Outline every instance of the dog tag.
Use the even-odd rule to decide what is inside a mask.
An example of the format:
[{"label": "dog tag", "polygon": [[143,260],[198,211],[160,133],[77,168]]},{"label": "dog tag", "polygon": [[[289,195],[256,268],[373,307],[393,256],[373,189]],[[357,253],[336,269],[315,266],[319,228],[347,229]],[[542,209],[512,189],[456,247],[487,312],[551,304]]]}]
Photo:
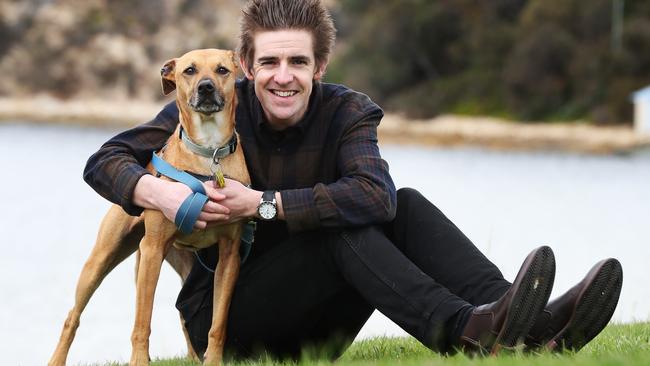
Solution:
[{"label": "dog tag", "polygon": [[218,162],[215,166],[214,173],[214,182],[215,188],[221,188],[225,187],[225,180],[221,166]]}]

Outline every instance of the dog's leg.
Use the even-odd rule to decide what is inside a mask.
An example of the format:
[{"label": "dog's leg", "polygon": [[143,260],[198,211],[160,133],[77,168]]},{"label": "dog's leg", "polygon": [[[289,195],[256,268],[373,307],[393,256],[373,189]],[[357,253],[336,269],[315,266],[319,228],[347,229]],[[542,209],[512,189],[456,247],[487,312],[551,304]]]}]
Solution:
[{"label": "dog's leg", "polygon": [[[178,249],[171,245],[165,259],[180,277],[182,285],[184,283],[188,276],[194,261],[194,256],[190,251],[186,250]],[[188,332],[186,328],[184,319],[181,313],[179,312],[181,327],[187,346],[187,358],[191,359],[198,362],[200,360],[191,343]],[[137,277],[140,260],[140,251],[136,251],[135,277],[136,285],[137,283]]]},{"label": "dog's leg", "polygon": [[[183,284],[188,276],[195,259],[194,258],[194,254],[188,250],[178,249],[172,246],[169,251],[165,259],[177,273],[181,278]],[[181,314],[179,313],[183,333],[186,341],[188,352],[187,357],[198,362],[199,358],[194,349],[190,341],[188,332],[185,326],[185,322]]]},{"label": "dog's leg", "polygon": [[118,264],[133,253],[136,249],[143,232],[142,222],[127,215],[118,206],[112,206],[101,225],[96,243],[80,274],[76,289],[75,302],[67,317],[57,346],[48,364],[53,366],[65,365],[69,350],[80,322],[80,316],[93,294],[107,274]]},{"label": "dog's leg", "polygon": [[208,336],[208,345],[204,357],[204,365],[220,365],[222,360],[225,341],[228,312],[236,280],[239,274],[240,264],[239,248],[240,242],[239,236],[235,240],[223,237],[219,239],[219,259],[215,273],[213,303],[213,315],[211,327]]},{"label": "dog's leg", "polygon": [[150,328],[154,296],[163,260],[169,247],[175,231],[173,224],[167,221],[158,210],[145,213],[145,225],[147,229],[140,245],[140,260],[137,274],[136,307],[135,322],[131,338],[132,345],[131,366],[149,365],[149,337],[151,332]]}]

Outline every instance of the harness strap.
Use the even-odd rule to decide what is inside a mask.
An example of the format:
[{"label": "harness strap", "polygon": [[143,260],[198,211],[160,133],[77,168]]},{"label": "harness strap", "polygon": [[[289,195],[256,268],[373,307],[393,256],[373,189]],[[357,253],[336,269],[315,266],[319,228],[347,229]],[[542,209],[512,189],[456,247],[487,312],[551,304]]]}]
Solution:
[{"label": "harness strap", "polygon": [[175,217],[175,224],[184,234],[188,234],[192,232],[194,225],[198,218],[203,207],[208,200],[208,197],[198,192],[194,192],[185,199],[179,208]]},{"label": "harness strap", "polygon": [[180,231],[184,234],[190,234],[197,219],[203,207],[208,200],[206,192],[201,181],[186,172],[178,170],[161,158],[154,152],[152,156],[152,164],[159,173],[169,178],[184,184],[188,186],[193,192],[186,198],[179,208],[175,217],[175,224]]},{"label": "harness strap", "polygon": [[[241,264],[244,264],[248,258],[251,251],[254,240],[254,235],[256,228],[256,222],[251,220],[244,225],[240,243],[240,247],[239,251]],[[213,273],[215,272],[215,268],[212,268],[205,263],[201,256],[202,251],[193,251],[198,263],[207,271]]]},{"label": "harness strap", "polygon": [[201,181],[185,171],[181,171],[175,168],[171,165],[161,158],[154,152],[152,156],[152,163],[154,167],[159,173],[188,186],[194,192],[199,192],[206,196],[206,192]]}]

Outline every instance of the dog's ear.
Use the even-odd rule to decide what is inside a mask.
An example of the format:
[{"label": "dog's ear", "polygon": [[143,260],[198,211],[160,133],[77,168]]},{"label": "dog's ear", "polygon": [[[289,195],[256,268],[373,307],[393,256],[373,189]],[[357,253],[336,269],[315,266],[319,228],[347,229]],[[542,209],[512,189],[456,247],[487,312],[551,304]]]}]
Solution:
[{"label": "dog's ear", "polygon": [[232,62],[234,66],[234,72],[237,80],[238,79],[244,74],[242,74],[240,65],[238,55],[237,53],[233,51],[229,51],[231,56]]},{"label": "dog's ear", "polygon": [[229,51],[231,58],[232,61],[236,69],[239,69],[239,63],[237,55],[237,53],[232,51]]},{"label": "dog's ear", "polygon": [[161,69],[161,78],[163,94],[167,95],[176,89],[175,76],[175,71],[174,73],[175,67],[176,59],[171,59],[166,62]]}]

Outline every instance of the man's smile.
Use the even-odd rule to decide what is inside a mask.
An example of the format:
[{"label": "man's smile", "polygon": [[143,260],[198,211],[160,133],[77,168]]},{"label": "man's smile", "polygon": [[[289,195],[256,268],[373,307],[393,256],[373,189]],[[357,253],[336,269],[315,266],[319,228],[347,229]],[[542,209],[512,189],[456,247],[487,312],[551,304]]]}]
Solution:
[{"label": "man's smile", "polygon": [[290,97],[295,95],[298,94],[298,91],[294,90],[283,90],[271,89],[270,92],[279,97]]}]

